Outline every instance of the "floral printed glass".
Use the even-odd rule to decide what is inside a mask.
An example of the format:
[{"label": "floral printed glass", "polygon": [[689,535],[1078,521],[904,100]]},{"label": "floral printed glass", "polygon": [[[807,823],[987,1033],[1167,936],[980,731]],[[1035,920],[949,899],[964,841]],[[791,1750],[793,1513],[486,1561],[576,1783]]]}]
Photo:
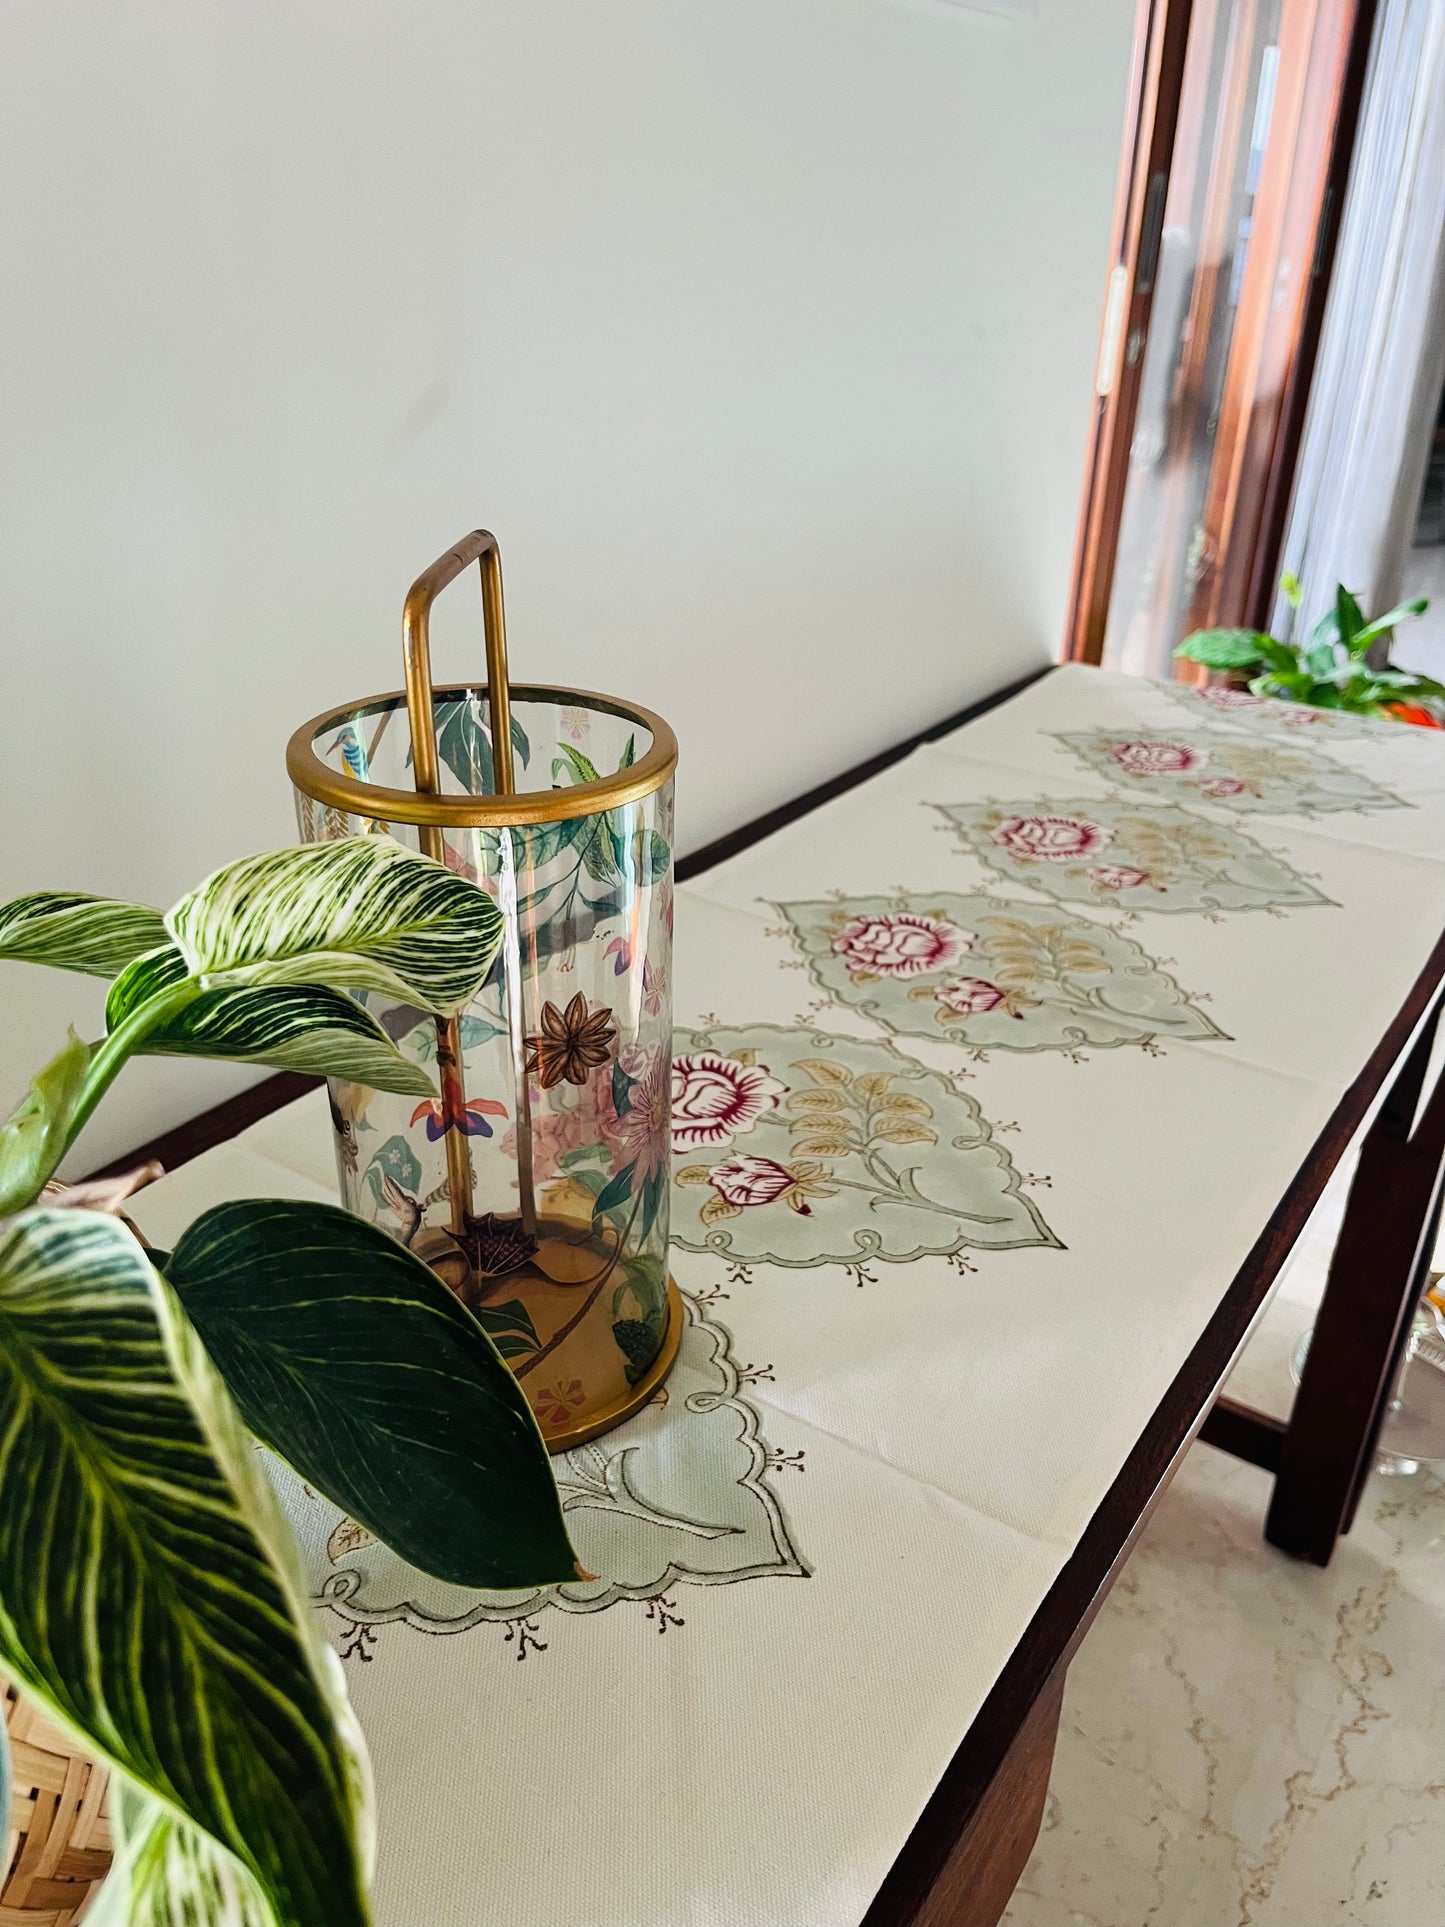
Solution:
[{"label": "floral printed glass", "polygon": [[420,1102],[333,1080],[330,1097],[344,1204],[394,1233],[426,1259],[474,1311],[524,1386],[548,1444],[558,1450],[608,1429],[652,1395],[675,1352],[682,1325],[667,1276],[674,739],[665,724],[645,710],[570,690],[511,688],[512,794],[494,794],[490,703],[485,688],[437,688],[432,701],[440,795],[414,792],[406,699],[397,693],[316,719],[296,734],[289,757],[302,838],[311,841],[380,830],[435,855],[491,893],[504,916],[506,935],[492,978],[452,1026],[376,992],[360,996],[404,1053],[425,1066],[439,1085],[439,1099]]}]

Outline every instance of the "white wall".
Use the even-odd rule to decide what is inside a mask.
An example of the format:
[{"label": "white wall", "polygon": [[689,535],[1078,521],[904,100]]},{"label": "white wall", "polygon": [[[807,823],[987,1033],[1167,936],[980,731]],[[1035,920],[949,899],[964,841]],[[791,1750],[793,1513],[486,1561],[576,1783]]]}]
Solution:
[{"label": "white wall", "polygon": [[[1,615],[5,668],[1,893],[63,885],[167,903],[221,860],[295,835],[282,752],[290,728],[323,706],[397,683],[400,598],[417,569],[478,521],[502,537],[516,672],[616,689],[660,708],[681,736],[681,848],[697,844],[1053,655],[1060,634],[1118,156],[1133,0],[1042,0],[1033,19],[864,0],[7,0],[0,12]],[[220,1066],[152,1065],[129,1070],[81,1146],[90,1166],[249,1080]],[[95,986],[1,966],[0,1099],[13,1098],[71,1020],[94,1033]],[[436,628],[441,672],[480,673],[479,618],[469,592]]]}]

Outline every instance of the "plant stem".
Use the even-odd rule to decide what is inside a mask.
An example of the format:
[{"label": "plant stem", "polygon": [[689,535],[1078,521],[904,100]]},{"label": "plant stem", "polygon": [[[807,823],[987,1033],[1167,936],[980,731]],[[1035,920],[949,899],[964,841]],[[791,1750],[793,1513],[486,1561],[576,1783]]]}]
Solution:
[{"label": "plant stem", "polygon": [[116,1075],[147,1035],[184,1009],[200,995],[200,983],[188,977],[140,1003],[94,1050],[79,1101],[69,1121],[62,1156],[67,1154]]}]

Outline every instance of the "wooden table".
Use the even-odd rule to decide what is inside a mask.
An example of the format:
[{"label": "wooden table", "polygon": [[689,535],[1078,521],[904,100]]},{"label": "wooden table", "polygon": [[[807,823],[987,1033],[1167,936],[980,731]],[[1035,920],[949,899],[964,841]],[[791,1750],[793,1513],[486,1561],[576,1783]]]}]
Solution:
[{"label": "wooden table", "polygon": [[[1335,1078],[1333,1108],[1322,1107],[1315,1141],[1257,1225],[1257,1235],[1090,1516],[987,1692],[861,1919],[866,1927],[992,1927],[1003,1911],[1039,1830],[1068,1664],[1183,1455],[1197,1436],[1262,1466],[1276,1478],[1265,1533],[1285,1553],[1323,1565],[1350,1524],[1369,1468],[1439,1222],[1445,1139],[1445,1093],[1429,1077],[1445,969],[1445,934],[1427,946],[1414,934],[1402,991],[1347,1079]],[[1362,1132],[1358,1170],[1299,1392],[1288,1422],[1236,1405],[1220,1391],[1330,1174]],[[1002,758],[1011,739],[978,731],[979,720],[1034,684],[1032,677],[679,862],[678,881],[700,885],[783,831],[796,838],[814,812],[856,792],[930,742]],[[142,1149],[173,1168],[226,1141],[312,1087],[313,1079],[279,1076]],[[1178,736],[1215,746],[1216,768],[1268,717],[1190,715],[1181,707]],[[1401,727],[1397,748],[1415,759],[1414,876],[1432,874],[1427,818],[1434,807],[1434,768]],[[1069,670],[1050,684],[1057,702],[1095,672]],[[1371,756],[1389,758],[1392,744],[1382,736],[1367,743]],[[1264,833],[1273,820],[1267,811],[1250,818],[1250,830]],[[1171,734],[1156,715],[1149,740]],[[1439,776],[1445,822],[1445,758],[1441,754]]]}]

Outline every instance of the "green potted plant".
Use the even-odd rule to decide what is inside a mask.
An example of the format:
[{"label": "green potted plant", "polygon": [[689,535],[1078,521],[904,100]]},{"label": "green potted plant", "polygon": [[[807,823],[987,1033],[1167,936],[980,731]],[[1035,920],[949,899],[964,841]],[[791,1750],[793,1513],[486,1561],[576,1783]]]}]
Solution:
[{"label": "green potted plant", "polygon": [[505,1588],[566,1579],[578,1572],[540,1435],[524,1397],[478,1321],[402,1244],[336,1207],[272,1199],[225,1203],[202,1215],[169,1254],[148,1250],[114,1214],[128,1185],[46,1196],[53,1173],[123,1065],[137,1052],[206,1056],[318,1071],[422,1096],[432,1085],[349,992],[381,988],[442,1016],[459,1010],[491,972],[502,920],[485,891],[380,835],[250,857],[216,872],[168,913],[72,894],[31,895],[0,907],[0,956],[111,977],[103,1039],[69,1038],[0,1132],[0,1666],[58,1728],[110,1767],[115,1864],[87,1918],[102,1927],[366,1927],[372,1841],[368,1769],[334,1656],[321,1640],[292,1541],[252,1444],[258,1438],[403,1557],[454,1583]]},{"label": "green potted plant", "polygon": [[[1429,602],[1421,597],[1400,605],[1374,620],[1366,620],[1357,599],[1339,584],[1334,604],[1300,644],[1248,629],[1212,629],[1193,632],[1174,650],[1174,656],[1225,673],[1246,684],[1252,694],[1439,728],[1445,721],[1445,684],[1368,659],[1387,647],[1397,623],[1424,614]],[[1298,612],[1302,598],[1298,579],[1286,573],[1280,586],[1292,610]]]}]

